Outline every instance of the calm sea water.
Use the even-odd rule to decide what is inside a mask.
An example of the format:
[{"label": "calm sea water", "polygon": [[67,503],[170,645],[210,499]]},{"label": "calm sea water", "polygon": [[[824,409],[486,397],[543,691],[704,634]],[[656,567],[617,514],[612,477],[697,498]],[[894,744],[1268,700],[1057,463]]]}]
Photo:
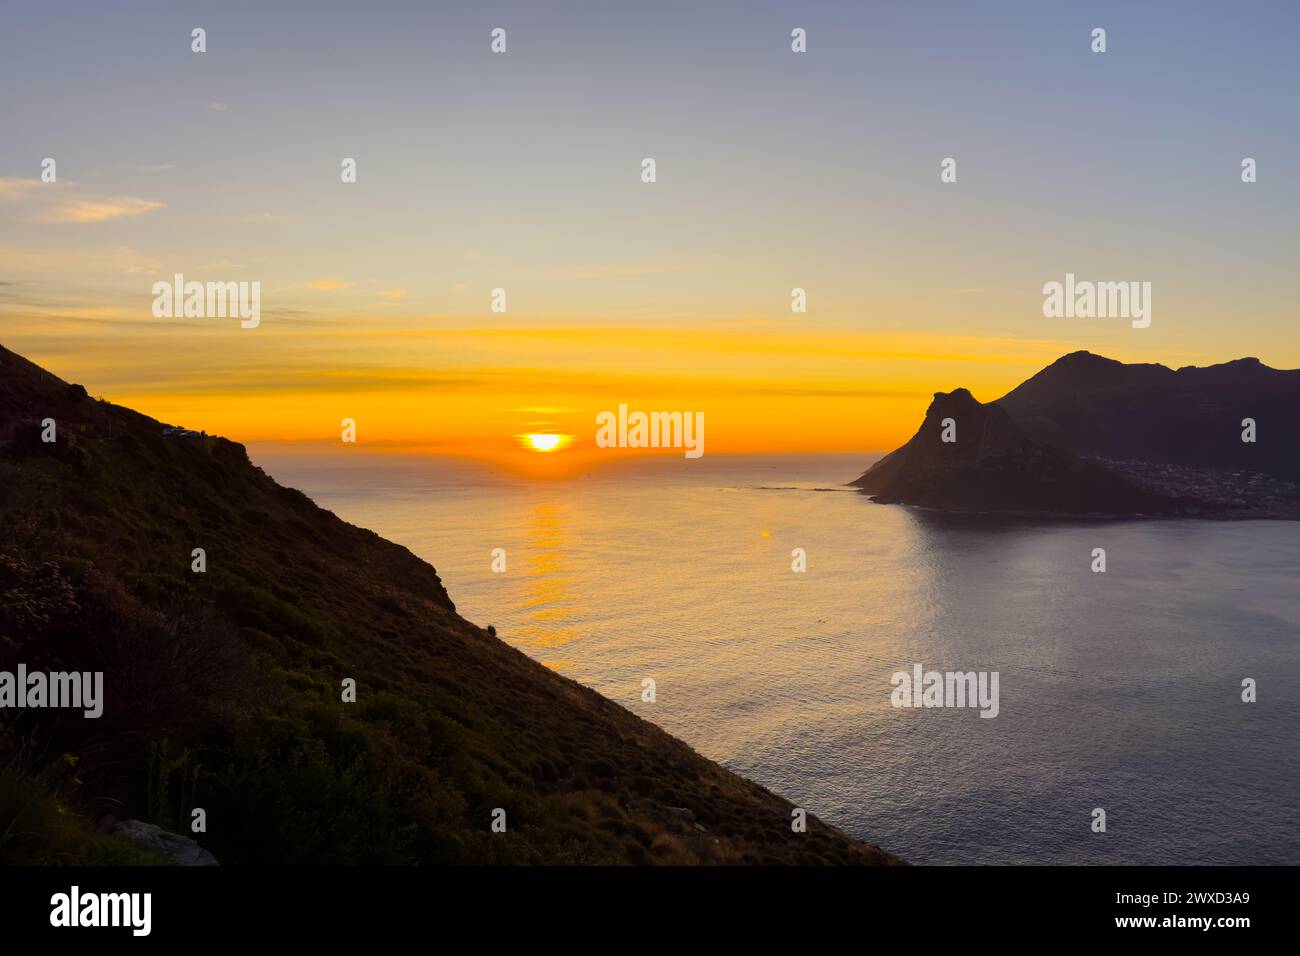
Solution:
[{"label": "calm sea water", "polygon": [[[343,518],[403,544],[436,566],[460,612],[538,659],[660,725],[698,750],[846,830],[919,863],[1300,864],[1300,524],[1281,522],[1076,522],[955,518],[873,503],[842,487],[870,461],[860,456],[660,459],[562,481],[528,481],[456,461],[432,458],[314,456],[252,445],[253,460]],[[929,669],[1000,672],[1000,715],[982,720],[976,710],[893,708],[890,677],[917,662]],[[1243,677],[1258,680],[1258,704],[1240,702]],[[1089,570],[1095,547],[1107,549],[1108,573]],[[491,549],[506,550],[507,572],[491,572]],[[1090,832],[1095,807],[1107,811],[1107,833]],[[807,552],[807,573],[791,572],[791,550]],[[645,677],[658,684],[655,703],[640,700]]]}]

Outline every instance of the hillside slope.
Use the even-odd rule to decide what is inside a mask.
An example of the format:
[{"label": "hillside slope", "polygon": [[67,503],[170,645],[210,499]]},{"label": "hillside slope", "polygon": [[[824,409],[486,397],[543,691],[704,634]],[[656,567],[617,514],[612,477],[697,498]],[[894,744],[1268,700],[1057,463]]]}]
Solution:
[{"label": "hillside slope", "polygon": [[[98,721],[54,710],[0,711],[0,863],[120,860],[91,827],[100,816],[135,817],[187,832],[192,807],[206,809],[209,830],[196,838],[224,863],[890,863],[898,860],[809,817],[808,833],[791,832],[791,803],[705,759],[671,736],[596,693],[554,673],[459,617],[434,569],[401,547],[338,519],[251,465],[242,446],[217,437],[165,434],[162,422],[98,400],[0,348],[0,668],[103,670],[105,713]],[[57,422],[57,443],[41,442],[42,419]],[[358,682],[357,703],[341,702],[345,678]],[[206,550],[206,573],[190,570],[194,547]],[[491,832],[493,809],[506,810],[507,832]]]}]

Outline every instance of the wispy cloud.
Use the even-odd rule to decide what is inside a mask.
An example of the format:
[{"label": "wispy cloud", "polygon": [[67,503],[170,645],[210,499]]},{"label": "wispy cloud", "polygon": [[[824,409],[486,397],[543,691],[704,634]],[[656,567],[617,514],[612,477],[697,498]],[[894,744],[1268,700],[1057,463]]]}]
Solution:
[{"label": "wispy cloud", "polygon": [[131,197],[114,197],[103,199],[68,199],[37,215],[37,221],[48,223],[96,223],[118,218],[139,216],[164,207],[163,203]]},{"label": "wispy cloud", "polygon": [[388,290],[382,291],[378,295],[384,298],[396,300],[404,298],[407,294],[408,290],[404,288],[396,288]]},{"label": "wispy cloud", "polygon": [[229,108],[226,103],[219,101],[213,101],[208,104],[208,110],[222,112],[227,111]]},{"label": "wispy cloud", "polygon": [[164,207],[164,203],[128,196],[102,197],[76,194],[76,185],[70,182],[44,183],[37,179],[0,178],[0,202],[18,203],[33,208],[28,220],[41,223],[74,224],[97,223],[114,219],[142,215]]},{"label": "wispy cloud", "polygon": [[0,177],[0,201],[8,202],[21,201],[28,197],[34,191],[49,186],[38,179],[27,179],[15,177]]},{"label": "wispy cloud", "polygon": [[352,288],[354,284],[349,282],[344,281],[331,278],[323,278],[307,283],[307,288],[319,291],[332,291]]},{"label": "wispy cloud", "polygon": [[123,274],[155,274],[161,269],[161,262],[156,258],[125,246],[106,248],[25,248],[9,245],[0,245],[0,262],[6,270],[27,278],[56,281],[61,294],[66,295],[71,286],[68,277],[72,274],[82,275],[113,276]]},{"label": "wispy cloud", "polygon": [[177,165],[173,163],[165,163],[167,164],[143,165],[137,167],[138,171],[142,172],[151,173],[169,171],[177,168]]}]

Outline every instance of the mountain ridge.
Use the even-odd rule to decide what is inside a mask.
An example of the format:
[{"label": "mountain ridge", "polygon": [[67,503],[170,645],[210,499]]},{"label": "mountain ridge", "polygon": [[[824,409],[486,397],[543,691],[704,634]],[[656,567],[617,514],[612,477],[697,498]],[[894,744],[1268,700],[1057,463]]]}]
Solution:
[{"label": "mountain ridge", "polygon": [[[947,409],[972,419],[965,430],[957,420],[957,441],[943,444],[933,424],[948,397],[966,390],[937,394],[915,436],[851,483],[881,503],[909,504],[953,511],[1128,516],[1300,517],[1300,371],[1272,369],[1254,357],[1204,367],[1186,366],[1176,370],[1157,364],[1127,364],[1082,350],[1064,355],[997,400]],[[1002,447],[985,446],[987,421],[1000,421]],[[1248,418],[1264,436],[1254,443],[1241,440]],[[1009,441],[1018,451],[1008,458]]]}]

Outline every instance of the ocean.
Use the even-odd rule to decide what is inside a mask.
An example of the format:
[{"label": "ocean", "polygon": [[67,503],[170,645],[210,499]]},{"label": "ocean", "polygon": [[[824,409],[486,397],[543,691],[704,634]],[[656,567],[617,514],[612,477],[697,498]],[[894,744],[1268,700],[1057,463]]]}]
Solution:
[{"label": "ocean", "polygon": [[[535,658],[656,723],[704,754],[850,833],[920,864],[1300,864],[1300,522],[1030,520],[948,516],[872,502],[843,485],[864,471],[872,456],[676,456],[630,461],[565,480],[531,480],[458,459],[251,446],[253,461],[346,520],[401,543],[436,567],[459,612]],[[891,704],[892,674],[924,670],[997,673],[998,716],[984,719],[976,708],[900,708]],[[1257,682],[1257,702],[1241,701],[1246,677]],[[1096,548],[1106,550],[1106,572],[1092,571]],[[806,554],[806,572],[791,571],[796,547]],[[493,549],[504,549],[505,571],[493,572]],[[1093,832],[1097,808],[1105,812],[1106,832]],[[646,680],[654,681],[654,701],[642,700]]]}]

